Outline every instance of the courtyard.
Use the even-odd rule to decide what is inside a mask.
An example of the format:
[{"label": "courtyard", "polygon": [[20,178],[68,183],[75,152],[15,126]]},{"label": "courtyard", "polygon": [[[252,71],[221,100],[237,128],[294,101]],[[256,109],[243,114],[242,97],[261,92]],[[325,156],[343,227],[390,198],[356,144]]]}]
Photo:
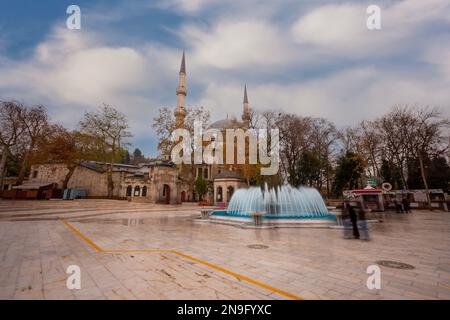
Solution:
[{"label": "courtyard", "polygon": [[[109,200],[83,200],[67,201],[0,201],[0,299],[260,299],[450,299],[450,213],[439,211],[414,211],[410,214],[385,213],[378,216],[381,222],[369,224],[372,241],[344,240],[342,230],[329,228],[242,229],[237,227],[200,221],[200,207],[160,205]],[[368,290],[366,268],[382,260],[394,261],[412,265],[412,269],[393,268],[381,266],[381,289]],[[66,271],[69,265],[78,265],[81,271],[81,290],[69,290],[66,285],[67,277]]]}]

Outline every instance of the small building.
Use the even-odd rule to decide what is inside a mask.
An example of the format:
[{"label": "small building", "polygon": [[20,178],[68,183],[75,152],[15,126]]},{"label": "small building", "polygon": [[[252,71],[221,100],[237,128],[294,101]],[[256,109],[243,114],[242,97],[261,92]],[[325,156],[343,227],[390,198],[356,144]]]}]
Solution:
[{"label": "small building", "polygon": [[215,205],[221,207],[226,207],[231,199],[232,196],[235,190],[247,187],[245,180],[240,172],[236,171],[230,171],[226,170],[219,173],[214,179],[214,195]]},{"label": "small building", "polygon": [[350,191],[350,194],[354,196],[360,196],[363,200],[365,204],[365,206],[371,210],[372,211],[383,211],[385,210],[383,197],[383,190],[381,189],[377,189],[370,186],[368,186],[363,189],[359,189],[353,190]]},{"label": "small building", "polygon": [[60,196],[60,192],[53,183],[29,183],[21,185],[12,187],[11,194],[12,198],[17,199],[39,199],[43,200],[43,199],[47,200],[53,198],[51,197]]}]

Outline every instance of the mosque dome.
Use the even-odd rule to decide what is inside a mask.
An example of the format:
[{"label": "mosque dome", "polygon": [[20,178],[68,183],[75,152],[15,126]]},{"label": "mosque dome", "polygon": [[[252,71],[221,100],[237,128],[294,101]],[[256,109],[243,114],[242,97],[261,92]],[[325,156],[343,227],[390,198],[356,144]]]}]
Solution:
[{"label": "mosque dome", "polygon": [[242,122],[238,121],[235,119],[227,119],[229,118],[225,119],[219,120],[211,124],[209,127],[210,128],[222,130],[227,129],[232,129],[243,128],[244,126],[244,124]]}]

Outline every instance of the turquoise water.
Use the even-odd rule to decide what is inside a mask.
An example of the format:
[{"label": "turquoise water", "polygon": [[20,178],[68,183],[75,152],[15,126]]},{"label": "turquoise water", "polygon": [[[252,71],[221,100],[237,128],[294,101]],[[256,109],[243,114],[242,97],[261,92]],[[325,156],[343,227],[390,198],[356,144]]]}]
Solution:
[{"label": "turquoise water", "polygon": [[[311,214],[305,214],[300,215],[265,215],[261,218],[264,220],[265,219],[323,219],[336,220],[336,216],[328,214],[319,216]],[[215,211],[210,214],[213,216],[222,216],[226,217],[243,218],[249,218],[253,217],[250,214],[242,212],[235,212],[231,214],[226,211]]]}]

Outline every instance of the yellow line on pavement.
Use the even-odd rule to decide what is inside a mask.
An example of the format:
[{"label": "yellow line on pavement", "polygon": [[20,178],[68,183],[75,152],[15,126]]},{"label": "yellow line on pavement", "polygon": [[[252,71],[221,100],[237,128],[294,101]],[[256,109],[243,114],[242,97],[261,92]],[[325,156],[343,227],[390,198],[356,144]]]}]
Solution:
[{"label": "yellow line on pavement", "polygon": [[121,249],[119,250],[105,250],[102,252],[109,253],[159,253],[157,252],[164,253],[168,253],[172,252],[172,250],[160,249]]},{"label": "yellow line on pavement", "polygon": [[287,292],[281,290],[244,276],[207,262],[183,253],[179,251],[175,250],[161,249],[148,249],[136,250],[130,249],[108,250],[104,250],[66,221],[62,220],[63,223],[82,239],[86,242],[98,252],[107,253],[172,253],[187,259],[209,267],[213,269],[224,273],[232,276],[243,281],[247,282],[287,297],[296,300],[303,300],[302,298]]},{"label": "yellow line on pavement", "polygon": [[100,252],[104,252],[104,250],[93,242],[93,241],[84,235],[69,223],[65,220],[62,220],[63,223],[68,227],[76,234],[82,239],[86,242],[97,251]]},{"label": "yellow line on pavement", "polygon": [[295,300],[303,300],[303,299],[290,293],[286,292],[265,284],[254,280],[250,278],[243,276],[228,270],[217,266],[207,262],[188,255],[175,250],[171,251],[176,254],[185,258],[207,266],[216,270],[230,275],[239,279],[261,287],[270,291],[272,291]]}]

